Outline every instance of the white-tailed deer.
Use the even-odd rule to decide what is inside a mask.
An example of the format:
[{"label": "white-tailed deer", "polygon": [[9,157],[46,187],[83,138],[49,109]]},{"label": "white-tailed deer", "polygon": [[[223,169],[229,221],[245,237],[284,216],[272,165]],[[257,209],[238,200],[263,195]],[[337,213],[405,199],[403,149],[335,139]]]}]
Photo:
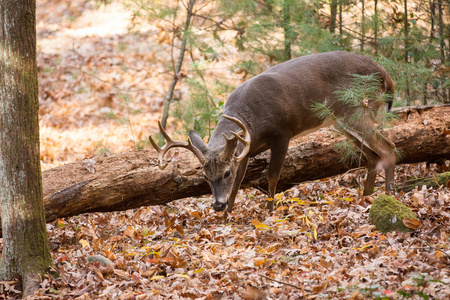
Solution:
[{"label": "white-tailed deer", "polygon": [[[268,178],[269,197],[274,197],[281,170],[291,138],[311,132],[321,127],[336,123],[336,118],[341,120],[345,132],[362,150],[368,161],[368,172],[364,192],[365,196],[373,192],[378,164],[385,169],[386,192],[390,192],[393,186],[396,157],[394,144],[376,132],[373,121],[369,119],[357,120],[351,117],[357,108],[336,100],[335,91],[350,88],[352,74],[366,75],[378,74],[380,81],[380,92],[394,93],[394,84],[391,78],[382,67],[369,58],[348,52],[337,51],[300,57],[277,65],[241,84],[228,97],[223,114],[207,145],[196,132],[190,130],[188,142],[173,141],[159,124],[160,130],[167,142],[161,149],[150,137],[151,144],[159,153],[159,165],[162,170],[167,164],[163,160],[164,155],[171,147],[183,147],[192,151],[202,163],[204,179],[210,184],[214,200],[213,207],[216,211],[222,211],[228,206],[228,212],[232,210],[235,198],[247,168],[249,158],[267,149],[271,150]],[[310,108],[314,103],[326,101],[335,118],[322,119]],[[383,104],[368,98],[366,105],[378,108]],[[269,201],[267,207],[273,210],[273,201]]]}]

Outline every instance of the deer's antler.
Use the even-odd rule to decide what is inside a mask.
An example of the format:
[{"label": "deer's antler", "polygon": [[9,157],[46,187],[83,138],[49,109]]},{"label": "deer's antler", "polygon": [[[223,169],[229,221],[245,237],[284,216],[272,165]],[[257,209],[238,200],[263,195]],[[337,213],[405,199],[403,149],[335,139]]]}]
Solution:
[{"label": "deer's antler", "polygon": [[168,163],[164,162],[163,158],[166,152],[171,148],[176,147],[180,147],[185,148],[189,150],[194,153],[199,160],[202,165],[206,162],[205,158],[202,152],[196,147],[192,145],[190,137],[187,142],[179,141],[173,141],[164,129],[158,120],[158,125],[161,133],[165,139],[166,143],[163,147],[159,147],[157,143],[153,140],[151,136],[149,136],[150,142],[155,149],[158,153],[158,165],[160,169],[164,169]]},{"label": "deer's antler", "polygon": [[238,161],[242,160],[249,152],[251,143],[251,138],[249,133],[246,127],[239,119],[225,115],[223,115],[223,117],[233,122],[239,126],[242,130],[238,132],[231,132],[231,134],[235,137],[230,139],[226,138],[226,145],[223,151],[223,156],[227,155],[229,154],[225,152],[227,151],[231,151],[231,149],[236,149],[236,146],[233,147],[233,140],[236,139],[240,141],[244,146],[244,148],[240,154],[234,158],[237,162]]}]

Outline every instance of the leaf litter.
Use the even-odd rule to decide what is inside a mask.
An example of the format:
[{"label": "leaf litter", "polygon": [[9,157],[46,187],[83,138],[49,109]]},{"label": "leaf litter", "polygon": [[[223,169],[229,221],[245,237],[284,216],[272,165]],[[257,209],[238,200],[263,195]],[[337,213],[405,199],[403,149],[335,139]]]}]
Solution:
[{"label": "leaf litter", "polygon": [[[195,198],[182,199],[164,206],[140,208],[123,212],[93,213],[59,220],[47,225],[55,263],[54,272],[47,275],[37,298],[83,299],[87,297],[103,299],[337,299],[401,299],[403,293],[418,298],[419,293],[435,299],[446,299],[450,296],[449,273],[450,255],[447,231],[450,224],[450,201],[447,189],[430,190],[425,188],[406,194],[399,194],[403,202],[413,208],[423,225],[412,233],[379,233],[369,222],[368,212],[372,197],[360,198],[350,202],[344,199],[353,193],[353,188],[339,186],[334,179],[322,183],[322,189],[309,190],[312,183],[301,184],[279,195],[277,209],[271,214],[264,207],[265,196],[255,189],[240,190],[233,212],[226,219],[223,213],[214,212],[211,207],[212,199],[202,199],[209,202],[207,206]],[[418,206],[414,203],[414,194],[424,195],[424,202]],[[328,195],[326,202],[322,201],[324,195]]]}]

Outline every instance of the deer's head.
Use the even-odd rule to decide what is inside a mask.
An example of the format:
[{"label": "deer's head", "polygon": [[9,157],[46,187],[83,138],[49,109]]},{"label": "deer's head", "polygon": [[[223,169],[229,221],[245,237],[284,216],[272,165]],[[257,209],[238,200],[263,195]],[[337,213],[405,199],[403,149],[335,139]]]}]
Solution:
[{"label": "deer's head", "polygon": [[[226,133],[222,132],[224,139],[222,142],[214,143],[209,147],[194,130],[190,130],[188,142],[172,141],[159,123],[160,130],[167,142],[161,149],[150,136],[150,141],[153,146],[158,152],[159,168],[164,169],[168,164],[162,160],[164,155],[171,147],[181,147],[186,148],[193,152],[199,160],[203,168],[203,175],[211,188],[214,200],[213,207],[215,211],[222,211],[226,208],[230,194],[234,185],[240,161],[245,158],[249,151],[251,140],[249,132],[243,123],[237,119],[229,116],[222,116],[236,124],[242,129],[238,132],[227,132],[232,135],[229,138]],[[236,157],[236,151],[240,142],[244,145],[243,150]],[[220,128],[215,129],[220,131]]]}]

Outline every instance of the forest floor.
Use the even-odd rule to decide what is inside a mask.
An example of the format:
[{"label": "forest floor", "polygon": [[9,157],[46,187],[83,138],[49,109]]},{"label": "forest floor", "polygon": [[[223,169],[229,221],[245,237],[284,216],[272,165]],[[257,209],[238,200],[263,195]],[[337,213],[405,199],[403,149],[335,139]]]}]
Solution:
[{"label": "forest floor", "polygon": [[[273,214],[264,210],[265,195],[254,189],[240,190],[233,213],[227,218],[212,210],[212,197],[182,199],[165,206],[144,207],[123,212],[93,213],[58,220],[47,225],[54,264],[52,271],[45,278],[35,299],[406,299],[450,299],[450,254],[448,230],[450,226],[450,198],[447,186],[436,190],[421,188],[409,193],[399,193],[395,196],[414,210],[422,225],[412,233],[379,233],[369,222],[368,210],[376,195],[383,192],[381,176],[375,196],[361,197],[357,185],[358,171],[353,171],[336,177],[301,184],[276,197],[279,204]],[[158,27],[137,33],[128,32],[130,13],[118,4],[96,7],[94,2],[80,1],[37,0],[38,59],[40,88],[41,157],[44,170],[88,157],[133,150],[151,133],[157,132],[156,122],[160,117],[163,98],[170,82],[168,49],[157,41]],[[435,165],[420,164],[397,166],[396,181],[431,175],[435,170]],[[19,295],[12,285],[6,287],[4,298],[13,299]],[[234,76],[223,71],[220,77]]]}]

